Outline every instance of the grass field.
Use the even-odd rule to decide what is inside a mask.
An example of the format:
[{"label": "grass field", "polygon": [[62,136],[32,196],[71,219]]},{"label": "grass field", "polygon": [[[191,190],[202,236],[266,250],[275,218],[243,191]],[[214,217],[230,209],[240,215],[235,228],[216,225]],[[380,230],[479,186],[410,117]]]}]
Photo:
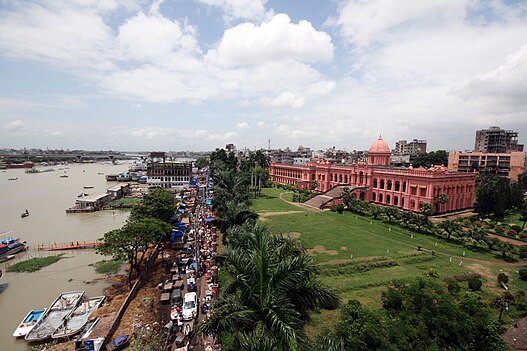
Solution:
[{"label": "grass field", "polygon": [[[409,231],[401,227],[367,217],[362,217],[348,212],[340,213],[328,211],[313,211],[289,204],[281,199],[290,200],[290,193],[278,188],[268,188],[263,190],[263,197],[252,200],[251,208],[261,214],[261,220],[265,222],[273,233],[288,233],[302,240],[314,261],[319,264],[323,282],[338,292],[344,302],[350,299],[356,299],[369,306],[381,306],[381,293],[393,279],[408,279],[421,275],[429,269],[434,269],[439,275],[438,281],[442,281],[445,277],[460,273],[472,271],[480,274],[485,282],[484,289],[494,293],[502,292],[496,282],[497,275],[501,270],[509,275],[511,288],[527,290],[527,283],[518,279],[517,271],[519,267],[504,264],[492,254],[471,251],[465,247],[439,240],[433,237]],[[375,268],[362,272],[354,272],[351,266],[361,261],[388,260],[397,262],[395,266]],[[313,324],[316,329],[319,323],[330,323],[335,312],[324,311],[321,316],[315,315]],[[338,274],[325,274],[337,267],[343,267]]]}]

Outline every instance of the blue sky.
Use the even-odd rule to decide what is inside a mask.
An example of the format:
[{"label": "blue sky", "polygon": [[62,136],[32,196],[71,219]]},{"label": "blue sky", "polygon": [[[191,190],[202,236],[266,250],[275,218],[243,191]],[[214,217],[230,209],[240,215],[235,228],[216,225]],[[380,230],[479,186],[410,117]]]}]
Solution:
[{"label": "blue sky", "polygon": [[527,1],[477,0],[327,0],[175,0],[155,1],[133,0],[0,0],[0,147],[76,148],[126,150],[209,150],[234,142],[238,147],[265,148],[270,138],[272,147],[310,146],[314,148],[367,149],[380,133],[392,147],[398,139],[428,139],[430,149],[468,150],[473,147],[475,130],[497,125],[520,132],[520,142],[527,143]]}]

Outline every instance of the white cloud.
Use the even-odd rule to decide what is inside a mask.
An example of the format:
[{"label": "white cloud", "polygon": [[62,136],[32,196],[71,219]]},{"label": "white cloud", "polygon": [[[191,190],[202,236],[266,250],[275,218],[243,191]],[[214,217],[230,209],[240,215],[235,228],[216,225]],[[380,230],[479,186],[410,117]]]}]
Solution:
[{"label": "white cloud", "polygon": [[361,46],[368,45],[383,38],[382,34],[387,31],[392,31],[402,26],[404,30],[411,26],[416,22],[429,26],[445,20],[456,21],[464,17],[466,8],[472,0],[408,0],[401,2],[386,0],[373,0],[369,1],[359,0],[347,0],[343,5],[336,18],[332,18],[330,23],[338,26],[343,36],[351,42]]},{"label": "white cloud", "polygon": [[128,20],[119,27],[119,33],[117,39],[122,54],[124,59],[130,59],[152,61],[164,61],[170,58],[171,54],[178,52],[182,52],[190,54],[200,54],[200,49],[195,37],[195,29],[190,26],[183,27],[178,21],[173,21],[159,14],[151,14],[147,15],[141,12]]},{"label": "white cloud", "polygon": [[238,19],[245,20],[254,20],[259,21],[272,14],[272,11],[266,11],[265,6],[268,0],[195,0],[198,2],[210,6],[218,7],[222,9],[224,13],[224,20],[228,23]]},{"label": "white cloud", "polygon": [[20,120],[15,120],[8,123],[4,126],[4,131],[8,133],[26,133],[31,132],[35,129],[34,128],[26,123]]},{"label": "white cloud", "polygon": [[324,32],[316,31],[309,22],[304,20],[295,25],[286,14],[277,14],[269,21],[257,26],[251,23],[244,23],[226,30],[216,50],[209,51],[207,55],[209,60],[230,66],[245,65],[254,65],[268,62],[288,60],[295,60],[305,62],[326,62],[332,59],[333,53],[333,46],[330,36]]},{"label": "white cloud", "polygon": [[278,96],[274,98],[268,98],[266,97],[261,99],[262,105],[270,107],[284,107],[299,108],[304,106],[305,102],[305,98],[299,94],[300,95],[296,95],[289,92],[284,92]]},{"label": "white cloud", "polygon": [[249,128],[249,124],[246,122],[238,122],[240,123],[236,123],[236,129],[239,130],[245,129]]}]

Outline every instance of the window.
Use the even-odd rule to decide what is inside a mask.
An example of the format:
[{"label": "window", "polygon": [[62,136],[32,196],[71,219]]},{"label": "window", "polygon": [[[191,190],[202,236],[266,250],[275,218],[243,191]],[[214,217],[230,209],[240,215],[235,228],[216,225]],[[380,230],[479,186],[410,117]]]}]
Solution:
[{"label": "window", "polygon": [[393,205],[398,206],[398,197],[396,196],[394,196],[393,203]]},{"label": "window", "polygon": [[383,194],[381,194],[383,193],[379,194],[379,202],[381,202],[382,204],[383,200]]},{"label": "window", "polygon": [[386,195],[386,204],[390,204],[390,195],[388,195],[390,194]]},{"label": "window", "polygon": [[372,196],[373,201],[376,201],[376,193],[374,192],[373,191]]},{"label": "window", "polygon": [[387,185],[387,190],[391,190],[392,188],[392,181],[390,180],[388,180]]},{"label": "window", "polygon": [[400,191],[400,183],[401,182],[397,181],[395,183],[395,191]]},{"label": "window", "polygon": [[381,179],[380,182],[380,189],[384,189],[384,179]]},{"label": "window", "polygon": [[377,188],[378,184],[376,177],[374,180],[373,178],[373,188]]}]

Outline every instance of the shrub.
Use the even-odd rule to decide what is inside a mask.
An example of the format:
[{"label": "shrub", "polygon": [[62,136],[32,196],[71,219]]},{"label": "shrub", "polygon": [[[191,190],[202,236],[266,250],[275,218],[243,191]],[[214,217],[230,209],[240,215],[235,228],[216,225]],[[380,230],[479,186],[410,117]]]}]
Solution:
[{"label": "shrub", "polygon": [[506,284],[508,283],[509,279],[507,275],[508,274],[506,274],[502,272],[503,273],[499,273],[497,279],[499,285],[501,281],[502,282]]},{"label": "shrub", "polygon": [[505,231],[503,227],[499,226],[496,228],[496,233],[501,234],[505,232],[503,231]]},{"label": "shrub", "polygon": [[439,276],[439,274],[436,269],[432,268],[428,268],[424,273],[423,271],[423,275],[430,277],[438,278]]},{"label": "shrub", "polygon": [[340,214],[342,214],[344,210],[344,205],[340,203],[336,206],[336,211]]},{"label": "shrub", "polygon": [[520,226],[516,224],[510,224],[510,228],[513,230],[514,230],[519,233],[519,232],[523,231],[522,230],[521,226]]},{"label": "shrub", "polygon": [[511,229],[507,231],[507,235],[511,236],[515,236],[517,235],[517,231],[516,231],[512,229]]},{"label": "shrub", "polygon": [[522,280],[527,281],[527,269],[523,268],[525,269],[520,269],[519,272],[519,278]]},{"label": "shrub", "polygon": [[474,221],[473,224],[474,225],[478,227],[481,227],[482,225],[483,224],[479,221]]},{"label": "shrub", "polygon": [[468,287],[471,291],[475,292],[476,291],[480,291],[482,284],[482,283],[481,279],[474,277],[468,279]]},{"label": "shrub", "polygon": [[456,295],[461,291],[461,287],[459,286],[457,282],[453,281],[450,281],[448,285],[448,290],[451,295]]},{"label": "shrub", "polygon": [[521,233],[520,231],[519,237],[522,239],[527,239],[527,233],[526,231],[522,231]]},{"label": "shrub", "polygon": [[337,205],[331,205],[330,207],[330,211],[335,212],[337,211]]}]

